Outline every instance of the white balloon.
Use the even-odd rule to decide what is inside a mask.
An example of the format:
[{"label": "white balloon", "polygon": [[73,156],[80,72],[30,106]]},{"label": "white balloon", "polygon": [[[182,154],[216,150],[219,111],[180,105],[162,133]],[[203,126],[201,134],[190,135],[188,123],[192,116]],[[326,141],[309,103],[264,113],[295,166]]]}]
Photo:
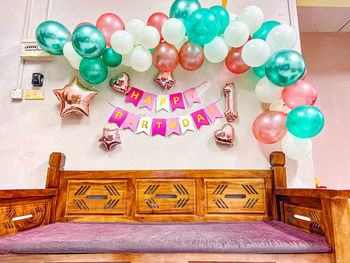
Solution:
[{"label": "white balloon", "polygon": [[270,104],[270,108],[269,106],[270,111],[279,111],[283,112],[287,114],[292,110],[288,108],[284,103],[282,99],[277,99],[279,100],[276,100]]},{"label": "white balloon", "polygon": [[229,23],[232,23],[237,20],[239,16],[237,14],[233,13],[229,13]]},{"label": "white balloon", "polygon": [[71,42],[67,42],[64,46],[63,49],[63,53],[66,59],[70,61],[73,60],[81,60],[82,58],[74,49]]},{"label": "white balloon", "polygon": [[129,32],[132,35],[135,45],[140,43],[139,40],[139,35],[144,28],[145,27],[145,23],[141,20],[136,18],[128,21],[125,26],[125,30]]},{"label": "white balloon", "polygon": [[204,45],[204,54],[207,60],[213,63],[218,63],[224,60],[226,57],[228,53],[228,47],[225,42],[223,38],[216,36],[213,41],[212,41],[208,44]]},{"label": "white balloon", "polygon": [[242,59],[244,63],[251,67],[258,67],[263,65],[268,59],[270,55],[270,48],[268,44],[263,40],[259,39],[253,39],[249,41],[243,46],[242,53]]},{"label": "white balloon", "polygon": [[291,133],[287,132],[281,142],[282,150],[288,158],[296,160],[300,160],[306,158],[308,154],[312,151],[312,144],[311,139],[304,139],[298,138],[292,135]]},{"label": "white balloon", "polygon": [[268,77],[263,77],[265,78],[260,79],[256,85],[255,92],[256,95],[259,100],[264,103],[271,103],[280,98],[282,92],[282,88],[275,85],[270,82],[267,78]]},{"label": "white balloon", "polygon": [[249,37],[249,29],[247,25],[243,22],[239,21],[235,21],[235,22],[229,24],[224,33],[224,37],[225,41],[229,46],[234,47],[240,47],[244,45],[247,41]]},{"label": "white balloon", "polygon": [[119,30],[114,33],[113,34],[111,38],[111,45],[114,51],[120,54],[127,54],[131,52],[134,46],[133,38],[131,34],[127,31],[123,30]]},{"label": "white balloon", "polygon": [[141,32],[139,36],[139,40],[140,42],[145,48],[150,49],[155,48],[158,44],[160,40],[160,35],[158,31],[155,27],[151,26],[146,26]]},{"label": "white balloon", "polygon": [[126,65],[124,66],[130,67],[130,57],[132,52],[131,52],[127,54],[123,54],[122,56],[122,60],[121,64]]},{"label": "white balloon", "polygon": [[269,33],[266,39],[266,41],[270,46],[271,50],[271,54],[277,51],[284,49],[293,49],[297,41],[297,34],[294,28],[288,25],[279,25],[275,27],[269,32]]},{"label": "white balloon", "polygon": [[162,30],[162,35],[165,41],[171,44],[175,45],[181,42],[185,37],[186,32],[185,27],[182,21],[176,18],[171,18],[167,20],[163,23]]},{"label": "white balloon", "polygon": [[264,16],[263,12],[259,7],[255,6],[248,6],[244,8],[240,14],[238,19],[241,21],[246,23],[249,29],[250,33],[251,34],[255,33],[261,26],[263,22],[264,18]]},{"label": "white balloon", "polygon": [[143,72],[147,70],[151,67],[152,63],[152,56],[150,51],[141,46],[136,46],[138,47],[135,47],[130,56],[130,65],[134,70],[139,72]]},{"label": "white balloon", "polygon": [[79,70],[81,59],[82,61],[82,56],[80,59],[70,60],[68,60],[72,67],[78,70]]}]

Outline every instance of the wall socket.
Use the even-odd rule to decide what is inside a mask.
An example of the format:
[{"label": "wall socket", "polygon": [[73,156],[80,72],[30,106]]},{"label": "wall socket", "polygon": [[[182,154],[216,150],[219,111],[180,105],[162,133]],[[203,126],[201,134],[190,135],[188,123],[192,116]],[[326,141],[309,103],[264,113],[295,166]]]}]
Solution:
[{"label": "wall socket", "polygon": [[12,94],[11,96],[13,100],[22,100],[23,98],[23,90],[21,89],[14,89],[12,90]]}]

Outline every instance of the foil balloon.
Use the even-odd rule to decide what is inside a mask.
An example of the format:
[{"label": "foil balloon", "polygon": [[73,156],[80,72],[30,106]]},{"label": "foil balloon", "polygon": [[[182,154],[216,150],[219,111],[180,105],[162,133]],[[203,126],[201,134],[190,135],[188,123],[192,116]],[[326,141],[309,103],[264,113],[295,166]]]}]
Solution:
[{"label": "foil balloon", "polygon": [[255,120],[253,124],[252,130],[254,135],[257,140],[265,144],[272,144],[277,142],[282,139],[285,135],[287,131],[286,124],[286,114],[282,112],[276,111],[267,111],[259,115]]},{"label": "foil balloon", "polygon": [[123,72],[118,75],[119,76],[113,77],[110,81],[110,87],[114,89],[115,91],[120,92],[125,95],[127,95],[129,91],[130,78],[128,74],[124,72]]},{"label": "foil balloon", "polygon": [[236,110],[235,95],[235,90],[234,83],[229,83],[223,88],[223,92],[226,98],[226,109],[224,113],[225,116],[228,122],[231,122],[238,118],[238,114]]},{"label": "foil balloon", "polygon": [[52,90],[60,102],[61,103],[60,112],[61,118],[68,114],[74,113],[83,114],[89,117],[89,105],[94,96],[98,94],[98,91],[90,90],[83,86],[83,84],[79,82],[78,78],[74,77],[72,81],[62,89],[58,89]]},{"label": "foil balloon", "polygon": [[161,87],[162,89],[169,90],[172,86],[172,85],[176,83],[176,82],[173,77],[173,73],[172,72],[168,72],[164,71],[163,72],[159,72],[157,76],[154,80],[154,82],[158,83]]},{"label": "foil balloon", "polygon": [[230,146],[228,147],[233,147],[234,137],[234,129],[231,124],[229,124],[227,123],[221,127],[221,129],[215,131],[214,134],[214,138],[216,142],[220,144]]},{"label": "foil balloon", "polygon": [[104,144],[108,151],[109,151],[114,147],[120,144],[121,144],[120,136],[118,128],[114,129],[103,128],[103,132],[102,136],[99,140],[99,142],[101,142]]}]

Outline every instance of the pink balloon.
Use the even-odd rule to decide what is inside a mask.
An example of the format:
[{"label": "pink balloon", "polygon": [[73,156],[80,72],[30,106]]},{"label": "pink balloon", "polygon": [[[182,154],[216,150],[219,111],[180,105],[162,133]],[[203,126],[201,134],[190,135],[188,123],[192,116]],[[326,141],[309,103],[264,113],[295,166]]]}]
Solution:
[{"label": "pink balloon", "polygon": [[292,109],[299,106],[306,105],[314,105],[317,99],[317,92],[314,86],[310,83],[306,81],[301,80],[295,84],[290,86],[285,87],[282,92],[282,99],[288,108]]},{"label": "pink balloon", "polygon": [[236,74],[241,74],[249,70],[250,68],[249,66],[245,64],[242,58],[242,53],[243,45],[242,47],[236,48],[231,48],[225,60],[227,69],[233,73]]},{"label": "pink balloon", "polygon": [[199,69],[202,65],[204,61],[204,54],[203,50],[200,45],[195,44],[189,40],[182,46],[179,52],[179,60],[180,64],[185,70],[192,71]]},{"label": "pink balloon", "polygon": [[94,25],[92,23],[88,22],[82,22],[78,24],[75,28],[79,27],[81,25]]},{"label": "pink balloon", "polygon": [[162,27],[165,21],[169,19],[169,18],[166,14],[159,12],[152,14],[149,18],[146,25],[155,27],[158,31],[160,35],[160,40],[163,40],[162,34],[161,33]]},{"label": "pink balloon", "polygon": [[162,42],[157,45],[153,52],[152,58],[154,66],[160,71],[163,71],[170,72],[174,70],[178,64],[179,59],[179,55],[177,50],[175,46],[166,42]]},{"label": "pink balloon", "polygon": [[252,129],[254,135],[257,140],[265,144],[272,144],[277,142],[282,139],[285,135],[287,131],[286,124],[285,125],[286,119],[286,114],[282,112],[276,111],[268,111],[259,115],[255,120],[253,124]]},{"label": "pink balloon", "polygon": [[109,46],[111,46],[110,40],[113,33],[119,30],[125,30],[125,26],[123,22],[120,17],[112,13],[106,13],[101,15],[98,19],[96,23],[96,27],[102,32],[105,37],[106,43]]}]

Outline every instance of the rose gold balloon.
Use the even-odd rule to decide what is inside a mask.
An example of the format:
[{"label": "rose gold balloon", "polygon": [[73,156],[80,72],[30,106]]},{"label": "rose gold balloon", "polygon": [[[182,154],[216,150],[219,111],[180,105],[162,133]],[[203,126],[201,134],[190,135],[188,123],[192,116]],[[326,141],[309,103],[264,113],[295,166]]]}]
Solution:
[{"label": "rose gold balloon", "polygon": [[242,53],[243,45],[242,47],[236,48],[231,48],[225,60],[227,69],[233,73],[236,74],[241,74],[249,70],[250,68],[249,66],[245,64],[242,58]]},{"label": "rose gold balloon", "polygon": [[169,18],[166,14],[159,12],[152,14],[149,18],[146,25],[155,27],[158,31],[160,35],[160,40],[163,40],[163,37],[161,33],[162,27],[165,21],[169,19]]},{"label": "rose gold balloon", "polygon": [[263,143],[268,144],[272,144],[277,142],[283,138],[287,131],[286,124],[285,125],[286,119],[286,114],[282,112],[276,111],[268,111],[259,115],[255,120],[253,124],[252,129],[254,135],[257,140]]},{"label": "rose gold balloon", "polygon": [[223,91],[226,98],[226,110],[224,114],[228,122],[231,122],[238,118],[238,114],[236,110],[236,104],[235,100],[236,100],[235,92],[235,88],[234,83],[228,83],[230,84],[226,84],[225,88],[223,88]]},{"label": "rose gold balloon", "polygon": [[99,140],[99,142],[103,143],[109,152],[113,147],[114,147],[120,144],[121,144],[120,136],[118,128],[114,129],[103,128],[103,132],[102,136]]},{"label": "rose gold balloon", "polygon": [[314,86],[310,83],[306,81],[301,80],[295,84],[287,87],[283,88],[282,95],[283,102],[285,103],[288,108],[292,109],[299,106],[306,105],[314,105],[317,99],[317,92]]},{"label": "rose gold balloon", "polygon": [[63,117],[68,114],[74,113],[83,114],[89,117],[89,105],[94,96],[99,93],[96,91],[90,90],[84,87],[79,81],[77,77],[74,77],[72,81],[62,89],[58,89],[52,90],[61,103],[60,113],[62,118]]},{"label": "rose gold balloon", "polygon": [[222,126],[221,129],[215,131],[214,134],[214,138],[217,143],[229,146],[229,147],[233,147],[234,135],[234,129],[231,124],[226,124]]},{"label": "rose gold balloon", "polygon": [[204,61],[204,53],[202,47],[199,45],[195,44],[189,40],[182,46],[179,52],[179,62],[180,64],[185,70],[192,71],[199,69],[202,65]]},{"label": "rose gold balloon", "polygon": [[162,71],[164,72],[159,72],[157,76],[154,80],[154,82],[158,83],[161,87],[162,89],[169,90],[172,86],[172,85],[176,83],[175,79],[173,77],[173,73],[171,72]]},{"label": "rose gold balloon", "polygon": [[130,83],[130,78],[128,74],[124,72],[123,72],[118,75],[119,76],[113,77],[110,81],[110,87],[117,91],[122,93],[125,95],[127,95],[129,91]]},{"label": "rose gold balloon", "polygon": [[170,72],[174,70],[178,64],[179,56],[178,52],[175,46],[166,42],[162,42],[157,45],[153,52],[152,58],[154,66],[160,71],[163,71]]},{"label": "rose gold balloon", "polygon": [[111,46],[110,40],[113,33],[119,30],[125,30],[125,26],[121,18],[115,14],[111,13],[106,13],[101,15],[98,19],[96,23],[96,27],[102,32],[105,38],[107,46]]}]

